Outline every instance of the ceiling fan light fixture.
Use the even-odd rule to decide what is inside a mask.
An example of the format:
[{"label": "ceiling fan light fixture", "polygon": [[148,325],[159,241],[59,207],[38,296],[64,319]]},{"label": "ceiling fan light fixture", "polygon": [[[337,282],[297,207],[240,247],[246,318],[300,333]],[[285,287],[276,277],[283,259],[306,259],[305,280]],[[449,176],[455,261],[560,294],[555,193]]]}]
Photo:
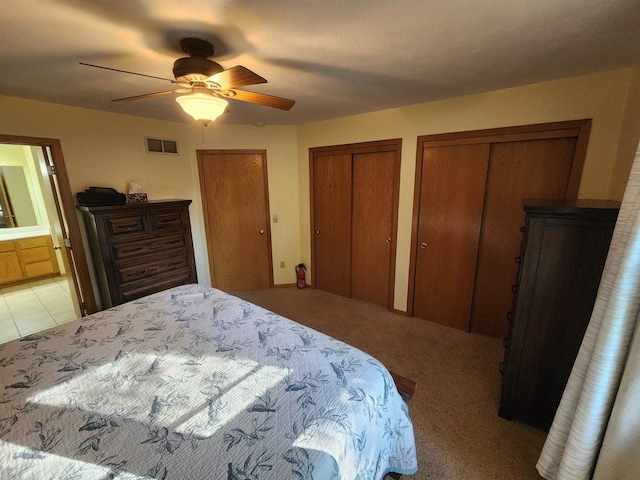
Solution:
[{"label": "ceiling fan light fixture", "polygon": [[185,112],[196,120],[202,122],[205,127],[210,122],[214,122],[226,109],[229,102],[213,95],[204,93],[192,93],[194,94],[179,96],[175,99]]}]

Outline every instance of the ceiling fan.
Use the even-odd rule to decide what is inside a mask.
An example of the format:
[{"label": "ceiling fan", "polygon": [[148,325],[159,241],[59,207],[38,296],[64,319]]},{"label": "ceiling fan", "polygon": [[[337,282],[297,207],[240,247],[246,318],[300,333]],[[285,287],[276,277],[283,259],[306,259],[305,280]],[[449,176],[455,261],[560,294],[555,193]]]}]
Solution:
[{"label": "ceiling fan", "polygon": [[288,111],[294,104],[295,100],[237,89],[237,87],[265,83],[267,80],[243,66],[235,66],[228,69],[209,59],[214,54],[214,48],[209,42],[196,38],[185,38],[180,41],[181,50],[190,56],[177,59],[172,67],[175,80],[80,62],[81,65],[151,78],[170,82],[176,86],[174,89],[116,99],[111,101],[129,101],[171,94],[185,94],[175,99],[186,112],[205,125],[214,120],[223,112],[228,111],[226,99],[233,99]]}]

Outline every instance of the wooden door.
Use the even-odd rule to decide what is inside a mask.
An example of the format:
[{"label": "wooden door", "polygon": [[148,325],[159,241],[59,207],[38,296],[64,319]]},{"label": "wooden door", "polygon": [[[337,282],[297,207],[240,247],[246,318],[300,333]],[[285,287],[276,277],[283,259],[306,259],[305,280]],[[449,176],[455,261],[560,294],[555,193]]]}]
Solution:
[{"label": "wooden door", "polygon": [[489,154],[489,144],[431,147],[424,148],[422,154],[417,246],[415,253],[416,262],[413,311],[414,316],[459,329],[467,329],[471,310],[476,263]]},{"label": "wooden door", "polygon": [[390,283],[395,256],[392,254],[395,250],[393,217],[394,203],[395,166],[396,158],[394,150],[379,152],[354,154],[352,159],[353,181],[352,206],[352,271],[351,280],[353,297],[384,306],[391,306]]},{"label": "wooden door", "polygon": [[50,195],[53,200],[58,220],[58,224],[52,224],[52,235],[58,243],[61,251],[61,255],[64,268],[71,280],[76,296],[74,303],[75,308],[78,301],[78,307],[82,315],[93,312],[87,310],[87,296],[81,287],[80,280],[81,276],[79,272],[78,263],[77,250],[72,249],[72,243],[66,241],[70,236],[70,227],[67,217],[64,213],[64,207],[61,201],[61,186],[58,180],[57,170],[54,161],[54,156],[51,147],[47,146],[42,146],[43,159],[46,165],[49,179],[49,185],[42,183],[43,194]]},{"label": "wooden door", "polygon": [[226,291],[270,288],[272,284],[272,268],[266,160],[266,152],[262,150],[241,150],[237,151],[213,150],[197,151],[200,174],[200,179],[212,285]]},{"label": "wooden door", "polygon": [[519,229],[524,223],[523,199],[529,198],[542,199],[562,199],[566,197],[576,144],[576,137],[492,143],[484,211],[473,307],[471,318],[471,331],[499,338],[505,337],[507,333],[506,313],[511,309],[512,299],[511,285],[515,282],[517,267],[516,258],[519,254],[522,235]]},{"label": "wooden door", "polygon": [[351,298],[351,215],[352,209],[351,193],[352,177],[351,154],[316,156],[313,161],[313,208],[314,260],[313,267],[315,288]]}]

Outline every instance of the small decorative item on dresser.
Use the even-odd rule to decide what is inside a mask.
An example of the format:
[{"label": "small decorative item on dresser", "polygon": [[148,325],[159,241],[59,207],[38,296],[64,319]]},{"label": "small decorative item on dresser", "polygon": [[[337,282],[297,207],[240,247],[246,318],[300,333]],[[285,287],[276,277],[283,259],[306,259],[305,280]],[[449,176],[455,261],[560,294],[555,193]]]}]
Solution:
[{"label": "small decorative item on dresser", "polygon": [[148,201],[147,194],[140,192],[140,184],[136,182],[131,182],[129,185],[128,192],[126,195],[126,204],[132,204],[145,203]]},{"label": "small decorative item on dresser", "polygon": [[146,193],[130,193],[126,194],[126,204],[131,204],[146,203],[148,202],[148,198]]}]

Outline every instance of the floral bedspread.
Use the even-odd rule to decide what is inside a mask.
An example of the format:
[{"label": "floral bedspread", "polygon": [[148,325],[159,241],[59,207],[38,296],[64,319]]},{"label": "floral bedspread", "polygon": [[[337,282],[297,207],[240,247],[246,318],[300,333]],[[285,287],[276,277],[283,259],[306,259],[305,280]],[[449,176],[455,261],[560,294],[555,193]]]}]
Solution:
[{"label": "floral bedspread", "polygon": [[344,343],[223,292],[200,285],[187,285],[162,292],[89,316],[54,329],[0,345],[0,479],[167,479],[278,480],[381,479],[386,472],[415,473],[417,466],[413,430],[407,409],[384,366],[372,357]]}]

